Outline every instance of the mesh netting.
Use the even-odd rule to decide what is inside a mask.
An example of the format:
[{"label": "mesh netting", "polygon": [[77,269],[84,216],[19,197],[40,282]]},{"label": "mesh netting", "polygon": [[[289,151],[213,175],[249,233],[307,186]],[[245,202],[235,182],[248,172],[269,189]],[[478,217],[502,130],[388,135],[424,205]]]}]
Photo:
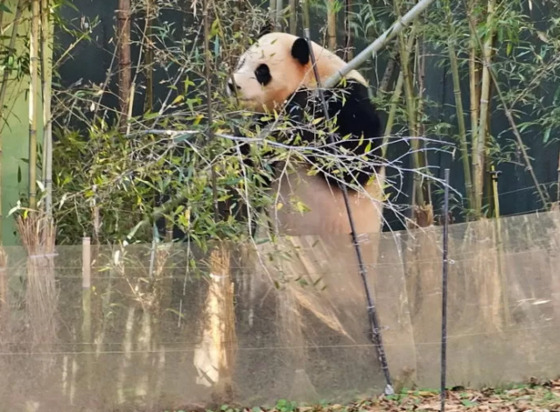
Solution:
[{"label": "mesh netting", "polygon": [[[364,292],[350,238],[343,236],[325,239],[313,237],[285,238],[279,243],[249,247],[217,245],[204,254],[185,245],[90,247],[91,265],[83,262],[83,246],[58,247],[55,255],[29,255],[22,247],[5,248],[7,264],[0,272],[0,404],[13,406],[34,405],[42,410],[71,410],[87,407],[99,410],[130,408],[153,410],[232,402],[254,405],[272,402],[278,399],[343,401],[361,395],[382,393],[384,377],[370,340]],[[500,385],[533,377],[555,377],[560,371],[560,255],[560,213],[538,214],[450,226],[448,385]],[[368,269],[390,368],[397,386],[438,387],[441,325],[441,227],[397,233],[371,235],[360,240]]]}]

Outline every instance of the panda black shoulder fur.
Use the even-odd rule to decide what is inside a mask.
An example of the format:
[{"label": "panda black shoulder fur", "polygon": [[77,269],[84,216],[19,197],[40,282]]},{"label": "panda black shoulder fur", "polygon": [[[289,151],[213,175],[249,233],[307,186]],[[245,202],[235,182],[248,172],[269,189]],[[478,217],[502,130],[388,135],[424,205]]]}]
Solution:
[{"label": "panda black shoulder fur", "polygon": [[[273,220],[278,223],[279,234],[297,235],[348,234],[350,230],[341,191],[337,185],[338,179],[360,190],[349,190],[351,209],[359,233],[378,232],[380,227],[383,171],[379,166],[381,123],[374,106],[369,99],[366,80],[357,72],[353,70],[337,87],[323,90],[329,117],[333,119],[330,125],[326,124],[322,103],[316,92],[317,85],[310,59],[309,43],[304,39],[285,33],[270,33],[263,36],[242,55],[228,87],[230,93],[235,93],[242,106],[258,113],[277,111],[285,114],[295,131],[283,134],[281,138],[289,143],[299,136],[304,144],[332,154],[336,153],[338,159],[349,159],[340,164],[322,163],[315,156],[308,159],[320,170],[320,174],[309,174],[310,165],[300,164],[293,175],[281,176],[273,185],[278,192],[282,207],[273,208]],[[340,70],[346,63],[328,50],[312,42],[318,76],[324,81]],[[290,207],[294,198],[311,209],[304,213]],[[329,140],[331,135],[335,137],[334,142]]]}]

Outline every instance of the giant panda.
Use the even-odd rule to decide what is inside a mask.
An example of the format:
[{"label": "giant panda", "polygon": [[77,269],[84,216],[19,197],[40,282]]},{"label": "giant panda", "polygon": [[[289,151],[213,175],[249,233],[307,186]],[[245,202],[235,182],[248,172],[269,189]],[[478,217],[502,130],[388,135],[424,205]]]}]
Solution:
[{"label": "giant panda", "polygon": [[[278,205],[269,211],[277,234],[294,236],[313,235],[349,234],[351,230],[342,191],[338,183],[346,184],[355,227],[357,234],[379,232],[382,209],[383,170],[380,159],[381,122],[376,109],[369,98],[367,84],[363,76],[356,71],[351,71],[336,87],[323,91],[328,107],[328,117],[333,120],[330,125],[326,123],[322,102],[317,95],[317,83],[311,62],[309,43],[312,45],[319,79],[324,81],[345,66],[345,62],[334,53],[314,42],[286,33],[274,32],[263,35],[241,55],[234,71],[227,84],[228,95],[234,96],[242,107],[257,113],[282,113],[295,127],[291,133],[280,133],[288,143],[298,142],[348,158],[353,157],[358,166],[344,173],[344,167],[323,164],[316,167],[308,162],[299,163],[290,174],[279,172],[271,187],[278,195]],[[307,210],[303,211],[297,205],[305,204]],[[327,138],[334,135],[334,143]],[[316,159],[308,157],[311,162]]]}]

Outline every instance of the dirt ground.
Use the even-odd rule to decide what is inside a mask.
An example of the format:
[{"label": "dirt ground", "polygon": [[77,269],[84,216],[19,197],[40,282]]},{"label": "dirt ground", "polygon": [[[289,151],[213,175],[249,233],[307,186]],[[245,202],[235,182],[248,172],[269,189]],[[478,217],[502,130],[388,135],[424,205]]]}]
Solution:
[{"label": "dirt ground", "polygon": [[[450,412],[461,411],[560,411],[560,379],[546,382],[540,385],[534,384],[522,385],[509,389],[484,389],[479,391],[456,388],[448,392],[445,404],[445,410]],[[382,396],[376,399],[357,403],[347,406],[335,406],[328,410],[342,410],[355,412],[372,411],[440,411],[441,405],[439,392],[424,391],[408,391],[408,392],[388,397]]]},{"label": "dirt ground", "polygon": [[[445,406],[445,410],[449,412],[460,411],[530,411],[535,412],[556,411],[560,412],[560,379],[541,382],[533,381],[523,385],[518,385],[505,389],[496,389],[488,388],[480,390],[471,390],[458,387],[448,391]],[[285,401],[279,401],[275,407],[266,409],[256,406],[244,408],[238,408],[225,405],[218,409],[219,412],[368,412],[387,411],[391,412],[410,411],[440,411],[440,397],[439,392],[426,390],[409,390],[390,396],[380,396],[376,398],[367,399],[348,404],[328,404],[304,406]],[[186,412],[189,408],[174,411],[177,412]]]}]

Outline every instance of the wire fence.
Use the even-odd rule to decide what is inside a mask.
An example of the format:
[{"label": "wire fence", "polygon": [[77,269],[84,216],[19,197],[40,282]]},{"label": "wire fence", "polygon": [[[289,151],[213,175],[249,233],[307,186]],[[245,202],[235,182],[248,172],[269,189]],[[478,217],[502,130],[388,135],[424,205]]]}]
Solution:
[{"label": "wire fence", "polygon": [[[356,396],[383,393],[385,382],[375,347],[371,343],[365,296],[351,239],[343,236],[325,238],[309,237],[284,238],[276,244],[246,245],[217,245],[206,253],[181,245],[77,246],[58,246],[55,253],[29,255],[22,247],[5,248],[7,261],[0,271],[0,406],[39,405],[39,410],[114,409],[158,410],[230,402],[258,405],[279,399],[345,401]],[[560,212],[549,212],[453,225],[449,227],[449,264],[447,326],[447,385],[478,386],[518,382],[532,377],[547,378],[560,375]],[[377,308],[388,362],[396,391],[403,387],[438,387],[440,378],[442,233],[439,227],[402,232],[373,234],[359,238]],[[56,294],[42,293],[54,278]]]}]

